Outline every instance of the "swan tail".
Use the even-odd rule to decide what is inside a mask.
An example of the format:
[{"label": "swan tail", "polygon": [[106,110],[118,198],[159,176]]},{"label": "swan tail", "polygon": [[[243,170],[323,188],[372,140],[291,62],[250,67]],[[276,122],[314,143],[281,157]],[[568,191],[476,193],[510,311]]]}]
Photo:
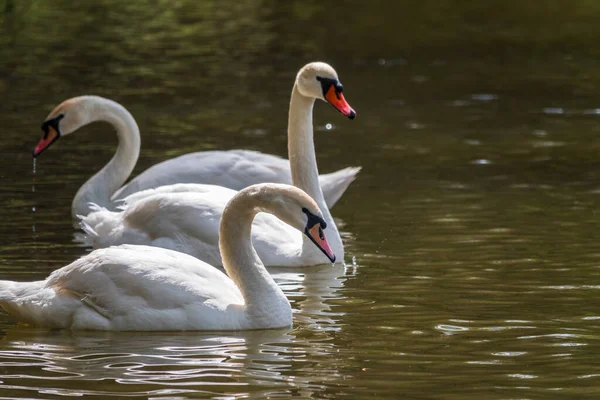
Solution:
[{"label": "swan tail", "polygon": [[324,174],[319,177],[320,183],[324,197],[328,207],[331,209],[338,201],[349,186],[351,182],[355,180],[358,173],[361,169],[361,167],[348,167],[332,173]]},{"label": "swan tail", "polygon": [[85,243],[90,246],[96,248],[104,248],[117,245],[126,244],[148,244],[151,240],[147,233],[133,227],[129,227],[125,220],[123,211],[111,211],[104,208],[99,208],[86,216],[79,216],[80,220],[80,226],[87,236]]},{"label": "swan tail", "polygon": [[19,282],[0,280],[0,306],[8,313],[17,319],[22,322],[39,326],[64,328],[63,324],[72,319],[62,317],[73,314],[73,299],[68,297],[62,296],[53,289],[45,286],[46,281],[26,282]]},{"label": "swan tail", "polygon": [[87,236],[86,244],[98,248],[102,248],[121,243],[120,242],[122,222],[121,212],[108,210],[93,204],[89,207],[93,210],[88,215],[84,216],[79,215],[80,222],[80,226]]}]

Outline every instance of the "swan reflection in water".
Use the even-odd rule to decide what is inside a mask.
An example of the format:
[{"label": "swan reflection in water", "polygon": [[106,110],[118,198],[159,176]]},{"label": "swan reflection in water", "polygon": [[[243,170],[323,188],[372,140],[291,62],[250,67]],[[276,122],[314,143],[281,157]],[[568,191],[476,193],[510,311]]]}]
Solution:
[{"label": "swan reflection in water", "polygon": [[31,391],[56,394],[133,395],[145,396],[158,395],[234,393],[260,395],[297,394],[305,397],[325,389],[328,382],[341,382],[344,378],[339,371],[344,360],[340,359],[335,341],[335,332],[341,329],[344,314],[331,308],[330,301],[343,297],[339,290],[353,272],[340,264],[315,266],[299,271],[293,268],[269,268],[270,273],[292,303],[294,318],[294,328],[237,332],[98,332],[10,328],[5,331],[0,343],[0,390],[9,395],[31,395]]}]

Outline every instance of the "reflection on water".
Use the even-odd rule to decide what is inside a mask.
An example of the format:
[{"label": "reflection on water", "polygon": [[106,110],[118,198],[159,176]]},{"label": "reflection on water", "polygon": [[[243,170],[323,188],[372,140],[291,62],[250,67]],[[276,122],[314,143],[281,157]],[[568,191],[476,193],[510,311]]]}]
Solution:
[{"label": "reflection on water", "polygon": [[74,95],[97,94],[119,101],[134,114],[142,133],[142,154],[134,175],[157,162],[189,151],[244,148],[285,155],[288,98],[296,71],[306,62],[321,58],[335,66],[344,85],[344,95],[358,112],[358,119],[348,122],[320,101],[315,108],[315,141],[321,173],[356,164],[364,168],[333,211],[347,247],[346,267],[321,266],[299,270],[275,269],[271,271],[292,303],[295,324],[290,330],[232,333],[125,334],[50,332],[17,326],[10,317],[0,315],[0,391],[2,396],[56,398],[85,394],[171,398],[308,397],[478,399],[597,398],[600,391],[598,322],[600,318],[600,261],[599,232],[600,152],[600,79],[591,38],[598,37],[600,8],[595,2],[556,0],[541,2],[493,1],[460,5],[449,1],[352,2],[342,7],[318,1],[156,1],[151,3],[104,0],[84,4],[43,0],[0,3],[0,116],[2,120],[0,274],[3,279],[38,280],[89,251],[74,242],[69,207],[78,187],[112,157],[117,138],[105,124],[95,124],[53,146],[39,159],[32,192],[31,150],[39,138],[41,121],[56,104]]},{"label": "reflection on water", "polygon": [[[2,366],[11,368],[11,374],[0,376],[8,388],[2,391],[11,396],[30,396],[34,393],[60,395],[97,395],[114,396],[125,393],[151,396],[193,393],[215,394],[221,392],[240,395],[250,393],[266,395],[292,394],[307,396],[324,389],[325,385],[314,384],[294,375],[291,365],[318,365],[320,360],[335,356],[335,346],[325,341],[301,339],[289,331],[261,331],[219,334],[164,334],[130,333],[113,334],[19,331],[8,331],[4,340],[5,348],[0,358]],[[320,373],[332,380],[339,378],[337,371],[321,368]],[[77,385],[77,381],[103,381],[102,386]],[[26,386],[18,384],[24,378],[28,382]]]},{"label": "reflection on water", "polygon": [[[0,377],[4,394],[13,397],[29,397],[33,394],[71,396],[93,395],[116,396],[123,394],[145,396],[155,396],[230,393],[238,396],[250,394],[263,396],[292,395],[307,397],[327,390],[329,381],[336,382],[345,379],[338,367],[341,362],[338,347],[332,340],[331,333],[341,328],[333,318],[344,314],[332,311],[328,301],[341,297],[336,292],[347,278],[344,266],[313,266],[302,273],[290,269],[275,269],[273,276],[294,304],[295,311],[298,315],[294,329],[268,330],[217,333],[188,332],[150,333],[141,332],[119,333],[51,331],[12,327],[7,327],[0,343]],[[81,385],[77,382],[102,381],[102,386]],[[321,376],[319,383],[313,382],[312,373]]]},{"label": "reflection on water", "polygon": [[[332,346],[325,343],[312,342],[309,346],[290,332],[272,331],[260,331],[235,334],[194,335],[186,334],[134,334],[88,335],[65,333],[29,335],[24,337],[19,332],[9,333],[6,338],[9,349],[2,356],[3,365],[10,365],[16,374],[19,368],[27,372],[27,377],[35,382],[36,388],[19,387],[10,377],[1,377],[15,390],[35,390],[42,394],[99,395],[118,395],[122,391],[142,395],[162,395],[184,393],[214,393],[219,387],[226,386],[229,393],[248,393],[249,386],[261,387],[264,394],[289,393],[293,391],[306,395],[311,393],[310,383],[304,384],[290,375],[289,366],[298,358],[307,363],[316,363],[319,358],[332,353]],[[97,390],[93,387],[71,393],[72,382],[82,380],[105,381],[104,390]],[[322,371],[330,374],[335,371]]]}]

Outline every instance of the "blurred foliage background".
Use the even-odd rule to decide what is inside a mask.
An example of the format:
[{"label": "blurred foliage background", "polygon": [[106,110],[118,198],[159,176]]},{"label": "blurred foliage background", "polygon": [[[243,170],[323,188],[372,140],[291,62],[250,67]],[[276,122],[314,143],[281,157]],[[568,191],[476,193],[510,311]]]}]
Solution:
[{"label": "blurred foliage background", "polygon": [[[581,73],[580,89],[587,92],[595,89],[598,76],[594,58],[598,55],[600,3],[591,0],[503,1],[402,0],[344,1],[295,0],[289,1],[262,0],[210,1],[175,0],[131,1],[99,0],[85,4],[64,0],[3,0],[0,4],[0,87],[8,91],[9,80],[32,79],[37,74],[44,74],[44,81],[36,82],[32,90],[64,87],[71,80],[90,84],[99,80],[128,80],[124,94],[136,94],[155,80],[169,81],[169,77],[181,72],[182,64],[198,73],[196,78],[222,76],[242,78],[248,74],[266,76],[274,72],[283,60],[306,58],[344,60],[378,59],[399,63],[415,58],[464,60],[467,68],[483,58],[497,61],[518,85],[518,70],[534,68],[540,58],[560,59],[556,66],[565,78]],[[170,85],[166,83],[159,94],[168,94]],[[472,68],[489,79],[485,70]]]}]

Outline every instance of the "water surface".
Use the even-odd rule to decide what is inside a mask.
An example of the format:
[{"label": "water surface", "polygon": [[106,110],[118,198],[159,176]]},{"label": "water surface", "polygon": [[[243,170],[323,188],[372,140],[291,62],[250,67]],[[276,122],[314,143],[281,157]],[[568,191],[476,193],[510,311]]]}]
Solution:
[{"label": "water surface", "polygon": [[156,162],[194,150],[245,148],[286,155],[287,103],[297,69],[316,58],[333,64],[341,76],[346,98],[359,115],[351,122],[324,103],[315,104],[315,125],[318,166],[323,173],[354,164],[364,168],[333,211],[347,246],[346,266],[272,270],[294,308],[294,327],[282,330],[233,333],[108,333],[47,331],[18,326],[10,316],[0,315],[0,396],[18,398],[61,398],[85,395],[169,398],[273,398],[550,399],[597,398],[600,391],[600,248],[598,244],[600,188],[600,100],[596,97],[600,84],[592,37],[597,37],[599,8],[589,2],[490,2],[486,8],[443,2],[351,3],[341,8],[315,1],[155,2],[151,5],[104,0],[84,5],[60,0],[6,3],[0,22],[0,118],[2,122],[0,272],[3,279],[37,280],[89,251],[75,243],[69,205],[78,187],[110,158],[117,141],[109,126],[98,122],[57,143],[39,158],[33,193],[31,152],[40,135],[39,126],[54,105],[71,96],[96,93],[119,101],[134,114],[143,135],[141,156],[134,175]]}]

